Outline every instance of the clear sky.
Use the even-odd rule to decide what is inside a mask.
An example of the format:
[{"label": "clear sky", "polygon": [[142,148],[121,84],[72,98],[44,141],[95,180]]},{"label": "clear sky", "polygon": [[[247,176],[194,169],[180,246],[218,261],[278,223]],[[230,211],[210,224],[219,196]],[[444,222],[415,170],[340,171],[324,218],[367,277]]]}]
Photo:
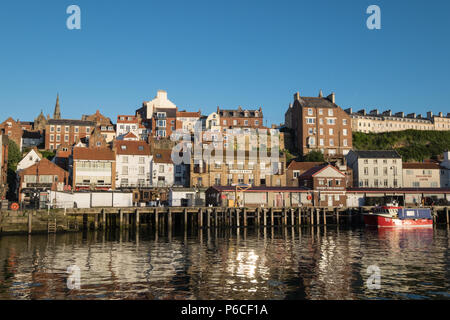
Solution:
[{"label": "clear sky", "polygon": [[[397,111],[424,113],[429,110],[449,112],[450,56],[450,0],[394,0],[316,0],[312,1],[214,0],[152,1],[124,0],[71,0],[43,1],[1,0],[0,5],[0,97],[1,122],[9,116],[23,120],[33,120],[43,108],[45,114],[52,114],[57,91],[60,95],[63,118],[80,118],[82,114],[94,113],[96,109],[115,120],[117,114],[132,114],[146,100],[151,100],[159,88],[168,91],[168,96],[180,109],[201,110],[205,114],[214,111],[218,105],[223,108],[255,108],[262,106],[267,124],[284,122],[284,114],[296,91],[305,96],[316,96],[321,88],[327,96],[333,90],[336,94],[336,101],[341,107],[390,109]],[[68,30],[66,26],[66,7],[76,3],[81,9],[81,30]],[[371,3],[381,7],[381,30],[369,30],[366,26],[366,9]]]}]

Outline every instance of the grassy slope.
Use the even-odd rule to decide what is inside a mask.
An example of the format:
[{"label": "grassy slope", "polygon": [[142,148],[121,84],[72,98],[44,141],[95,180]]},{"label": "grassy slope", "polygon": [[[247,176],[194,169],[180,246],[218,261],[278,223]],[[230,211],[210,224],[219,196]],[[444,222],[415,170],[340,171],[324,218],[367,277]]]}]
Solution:
[{"label": "grassy slope", "polygon": [[406,131],[382,133],[377,134],[371,133],[368,134],[356,132],[353,133],[353,147],[357,150],[397,150],[402,157],[404,161],[422,161],[426,159],[441,157],[444,151],[450,149],[450,131],[429,131],[407,130]]}]

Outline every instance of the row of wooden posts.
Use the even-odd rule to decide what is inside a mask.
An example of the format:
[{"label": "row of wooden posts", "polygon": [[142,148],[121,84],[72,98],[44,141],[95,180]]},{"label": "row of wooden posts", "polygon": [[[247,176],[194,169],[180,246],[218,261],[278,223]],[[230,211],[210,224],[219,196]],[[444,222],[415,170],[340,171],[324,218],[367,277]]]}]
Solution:
[{"label": "row of wooden posts", "polygon": [[[352,209],[308,207],[306,208],[187,208],[152,208],[120,209],[116,211],[112,209],[101,209],[93,211],[76,210],[75,212],[67,212],[65,218],[67,225],[65,229],[71,231],[79,231],[80,225],[84,229],[94,229],[137,228],[144,226],[151,227],[157,230],[167,228],[171,231],[174,226],[182,226],[186,228],[226,228],[241,227],[245,228],[250,226],[259,227],[288,226],[315,225],[325,225],[329,224],[336,225],[344,224],[363,223],[363,209],[357,210]],[[57,229],[57,217],[49,217],[49,232]],[[444,207],[441,211],[449,225],[449,207]],[[28,233],[32,232],[32,215],[28,214]]]},{"label": "row of wooden posts", "polygon": [[[184,209],[182,211],[178,210],[155,208],[156,209],[143,211],[138,209],[133,211],[125,210],[120,210],[115,213],[110,212],[106,213],[104,209],[100,214],[83,214],[83,224],[84,228],[89,228],[99,229],[139,227],[145,225],[150,227],[153,226],[157,231],[161,228],[167,228],[172,229],[173,226],[178,225],[194,228],[248,227],[253,226],[257,227],[305,225],[350,224],[353,222],[362,222],[361,216],[356,212],[351,210],[341,211],[337,208],[330,212],[327,208],[284,208],[280,210],[275,210],[272,208],[257,208],[253,209],[241,208],[200,208],[195,211]],[[68,214],[75,218],[81,213]]]}]

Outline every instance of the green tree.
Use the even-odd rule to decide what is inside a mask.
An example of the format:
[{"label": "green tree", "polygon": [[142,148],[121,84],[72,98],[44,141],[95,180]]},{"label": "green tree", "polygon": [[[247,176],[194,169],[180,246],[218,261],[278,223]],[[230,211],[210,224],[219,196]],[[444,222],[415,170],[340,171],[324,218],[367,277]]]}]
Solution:
[{"label": "green tree", "polygon": [[7,198],[12,201],[15,201],[17,198],[16,192],[17,186],[17,177],[16,172],[18,163],[22,157],[20,150],[16,143],[12,140],[8,140],[8,157],[7,178],[8,190],[7,194]]},{"label": "green tree", "polygon": [[306,162],[324,162],[324,156],[322,152],[318,151],[311,151],[303,157],[303,161]]}]

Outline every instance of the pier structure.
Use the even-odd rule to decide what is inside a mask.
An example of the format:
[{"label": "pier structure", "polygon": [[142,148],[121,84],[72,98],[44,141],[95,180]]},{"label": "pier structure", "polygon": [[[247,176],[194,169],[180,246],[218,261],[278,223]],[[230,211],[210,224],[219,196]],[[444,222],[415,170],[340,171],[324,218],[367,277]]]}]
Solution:
[{"label": "pier structure", "polygon": [[[337,207],[294,207],[284,208],[212,207],[131,207],[123,208],[60,209],[50,210],[0,211],[0,234],[15,233],[41,233],[72,232],[83,230],[91,230],[132,229],[147,228],[155,230],[171,230],[175,228],[194,229],[229,228],[252,228],[298,226],[356,225],[363,225],[363,213],[370,211],[372,207],[349,208]],[[449,207],[435,207],[431,207],[435,224],[449,224]]]}]

